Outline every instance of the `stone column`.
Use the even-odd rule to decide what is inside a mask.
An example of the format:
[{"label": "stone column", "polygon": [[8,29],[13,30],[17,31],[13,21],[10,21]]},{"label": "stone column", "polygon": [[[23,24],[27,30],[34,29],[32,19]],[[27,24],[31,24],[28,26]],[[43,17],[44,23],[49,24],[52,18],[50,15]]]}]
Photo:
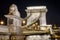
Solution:
[{"label": "stone column", "polygon": [[39,19],[40,21],[40,25],[46,25],[46,14],[47,10],[46,6],[41,6],[40,12],[40,16],[41,15]]}]

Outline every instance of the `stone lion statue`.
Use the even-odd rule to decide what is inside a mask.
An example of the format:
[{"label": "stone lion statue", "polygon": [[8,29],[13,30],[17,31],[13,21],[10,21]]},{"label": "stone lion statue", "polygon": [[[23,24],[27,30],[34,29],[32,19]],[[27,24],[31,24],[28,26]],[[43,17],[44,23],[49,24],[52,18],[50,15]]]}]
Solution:
[{"label": "stone lion statue", "polygon": [[20,17],[20,14],[16,5],[14,4],[12,4],[9,8],[9,14],[15,15],[19,17]]},{"label": "stone lion statue", "polygon": [[18,10],[17,6],[14,4],[12,4],[9,8],[9,15],[11,15],[16,16],[14,17],[13,19],[14,31],[18,32],[19,33],[20,32],[20,28],[19,28],[21,25],[21,20],[20,20],[16,18],[15,19],[15,17],[21,18],[20,16],[20,12]]}]

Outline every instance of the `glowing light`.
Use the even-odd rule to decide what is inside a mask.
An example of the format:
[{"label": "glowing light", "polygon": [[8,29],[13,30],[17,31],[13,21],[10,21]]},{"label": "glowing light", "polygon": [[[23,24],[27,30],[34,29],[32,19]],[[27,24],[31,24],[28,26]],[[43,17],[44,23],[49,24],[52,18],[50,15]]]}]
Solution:
[{"label": "glowing light", "polygon": [[26,23],[24,19],[23,22],[24,25]]},{"label": "glowing light", "polygon": [[46,27],[40,27],[41,30],[46,30]]},{"label": "glowing light", "polygon": [[38,23],[35,24],[38,25]]},{"label": "glowing light", "polygon": [[1,25],[5,23],[2,21],[1,22],[0,21]]},{"label": "glowing light", "polygon": [[35,24],[31,25],[34,26],[35,26]]}]

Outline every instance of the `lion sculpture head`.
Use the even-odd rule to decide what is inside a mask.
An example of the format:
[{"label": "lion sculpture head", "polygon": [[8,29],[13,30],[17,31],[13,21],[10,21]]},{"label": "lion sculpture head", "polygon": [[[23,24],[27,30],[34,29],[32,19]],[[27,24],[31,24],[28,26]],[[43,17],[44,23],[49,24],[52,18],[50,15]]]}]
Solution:
[{"label": "lion sculpture head", "polygon": [[20,14],[16,5],[14,4],[12,4],[9,8],[9,14],[10,14],[20,17]]}]

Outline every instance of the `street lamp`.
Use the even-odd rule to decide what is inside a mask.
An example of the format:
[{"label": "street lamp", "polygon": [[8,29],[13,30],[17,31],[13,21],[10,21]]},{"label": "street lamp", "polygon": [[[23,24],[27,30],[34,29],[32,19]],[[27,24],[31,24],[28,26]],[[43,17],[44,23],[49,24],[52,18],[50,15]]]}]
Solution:
[{"label": "street lamp", "polygon": [[1,21],[0,24],[3,25],[4,23],[4,21]]},{"label": "street lamp", "polygon": [[26,23],[24,19],[23,22],[24,25]]}]

